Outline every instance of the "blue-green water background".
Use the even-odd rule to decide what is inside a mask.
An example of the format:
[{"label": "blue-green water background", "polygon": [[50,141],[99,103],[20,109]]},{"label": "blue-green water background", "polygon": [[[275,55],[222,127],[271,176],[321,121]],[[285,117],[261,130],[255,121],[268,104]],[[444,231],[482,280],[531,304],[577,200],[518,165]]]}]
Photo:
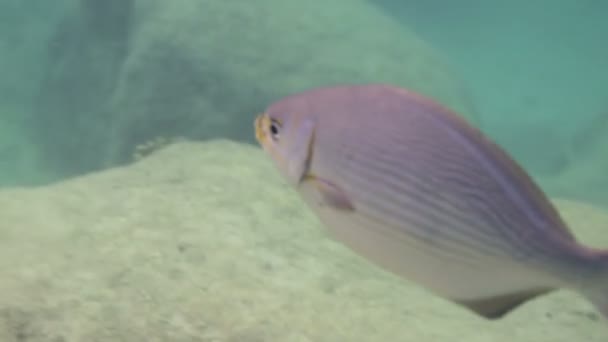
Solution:
[{"label": "blue-green water background", "polygon": [[[416,33],[430,44],[453,66],[455,73],[469,89],[480,118],[478,125],[517,158],[552,195],[583,199],[598,203],[608,203],[608,176],[604,176],[608,147],[608,140],[601,138],[608,134],[608,101],[606,97],[606,85],[608,81],[608,2],[587,0],[485,1],[369,0],[381,13]],[[36,185],[120,164],[126,160],[99,161],[100,145],[114,143],[101,132],[109,130],[102,120],[96,121],[103,113],[91,113],[90,109],[105,92],[113,92],[118,83],[104,78],[122,65],[122,59],[138,42],[130,40],[128,20],[139,15],[123,5],[132,1],[82,1],[95,15],[76,17],[68,11],[79,1],[0,0],[0,185]],[[234,126],[246,126],[248,130],[226,133],[226,137],[252,142],[250,117],[274,97],[267,95],[250,108],[245,119],[232,118]],[[178,114],[185,103],[171,98],[162,87],[156,91],[162,111]],[[247,83],[234,82],[222,89],[226,102],[240,101],[236,94],[249,92]],[[91,131],[92,140],[53,145],[54,139],[74,136],[74,141],[85,128]],[[72,78],[74,88],[91,90],[75,93],[68,107],[64,89],[55,89]],[[160,133],[167,126],[167,136],[183,135],[178,124],[169,121],[158,123]],[[225,53],[238,52],[241,45],[226,41]],[[207,66],[212,70],[230,67],[216,64]],[[79,30],[83,27],[98,27],[99,31]],[[584,172],[575,171],[580,164],[585,164]],[[62,111],[72,111],[72,116],[62,116]],[[95,43],[87,46],[88,34]],[[173,91],[180,91],[178,83],[172,86]],[[109,70],[99,73],[100,66]],[[217,84],[226,82],[219,77]],[[197,93],[190,95],[196,101]]]}]

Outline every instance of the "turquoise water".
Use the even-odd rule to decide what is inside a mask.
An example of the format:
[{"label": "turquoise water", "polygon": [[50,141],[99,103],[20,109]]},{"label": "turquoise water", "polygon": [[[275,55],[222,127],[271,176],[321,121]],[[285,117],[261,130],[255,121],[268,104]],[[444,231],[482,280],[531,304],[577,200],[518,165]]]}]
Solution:
[{"label": "turquoise water", "polygon": [[[347,75],[306,76],[311,66],[297,70],[298,57],[282,51],[280,60],[296,69],[283,69],[263,82],[255,81],[256,73],[230,64],[257,63],[272,46],[272,40],[289,39],[278,32],[256,50],[253,37],[243,37],[245,47],[211,40],[202,42],[194,34],[195,24],[185,23],[184,28],[166,29],[159,26],[159,33],[141,36],[133,32],[137,15],[134,1],[59,1],[55,2],[2,0],[0,4],[2,56],[0,60],[1,90],[2,170],[0,184],[35,184],[90,171],[127,161],[130,148],[159,136],[183,136],[198,139],[222,137],[251,142],[252,134],[241,118],[261,109],[265,104],[293,87],[294,91],[310,86],[351,81],[383,81],[385,77],[364,71],[362,77]],[[413,31],[437,50],[435,55],[450,64],[452,77],[463,83],[480,115],[478,125],[509,151],[555,195],[588,199],[599,204],[608,202],[607,192],[598,190],[607,187],[605,154],[600,151],[588,157],[586,153],[600,144],[608,124],[604,85],[608,78],[608,48],[602,42],[608,30],[608,24],[604,17],[608,6],[599,1],[514,1],[497,5],[493,2],[470,1],[454,6],[425,1],[400,1],[370,0],[375,12],[368,16],[375,21],[379,14],[396,21],[405,29]],[[185,45],[189,39],[216,52],[196,64],[198,49],[170,46],[180,34]],[[120,93],[126,77],[144,77],[143,86]],[[227,111],[226,117],[203,120],[200,110]],[[150,51],[144,46],[140,57],[132,47],[139,44],[167,45]],[[292,53],[299,49],[314,57],[301,36]],[[377,51],[371,58],[380,63],[394,52]],[[338,50],[334,61],[326,60],[326,68],[344,63]],[[572,170],[581,164],[594,164],[595,172]],[[111,134],[130,135],[122,146],[112,146],[118,140]],[[138,131],[117,132],[129,124],[142,126]],[[384,35],[382,29],[371,26],[364,29],[371,34]],[[256,22],[248,21],[241,24],[246,31],[255,30]],[[218,37],[234,38],[220,26]],[[114,114],[112,106],[120,106],[126,114]],[[242,98],[246,105],[235,104],[235,97]],[[348,62],[356,71],[356,60]],[[133,64],[128,70],[124,69],[125,62]]]},{"label": "turquoise water", "polygon": [[[106,256],[117,264],[141,261],[129,258],[131,240],[141,248],[165,248],[140,241],[170,241],[184,229],[206,220],[214,205],[233,204],[234,214],[212,226],[232,228],[237,222],[258,227],[256,221],[270,222],[268,230],[241,243],[258,243],[259,236],[275,237],[292,218],[307,215],[295,200],[286,219],[271,206],[242,210],[240,198],[213,200],[213,185],[231,183],[231,178],[209,180],[196,195],[162,196],[165,192],[189,191],[169,173],[196,175],[187,165],[207,171],[206,161],[232,169],[225,174],[241,178],[243,187],[267,178],[265,166],[246,168],[258,159],[231,160],[229,155],[209,152],[208,159],[167,157],[166,170],[160,160],[141,172],[136,162],[175,140],[206,143],[224,139],[254,147],[253,118],[270,103],[286,95],[313,87],[344,83],[388,82],[414,89],[452,108],[484,131],[511,154],[569,214],[568,222],[581,222],[584,239],[606,247],[608,223],[600,208],[608,207],[608,43],[608,2],[587,0],[488,1],[370,0],[303,1],[289,0],[230,1],[216,0],[0,0],[0,190],[0,238],[4,237],[2,270],[12,275],[3,293],[18,298],[71,291],[70,286],[56,285],[64,266],[73,271],[64,278],[102,286],[102,290],[83,288],[81,295],[108,301],[131,298],[131,291],[105,296],[106,283],[91,279],[119,277],[101,270]],[[15,314],[10,299],[0,299],[0,339],[10,335],[11,341],[43,341],[51,304],[39,300]],[[604,336],[585,303],[561,298],[504,325],[508,328],[552,313],[564,306],[594,319],[560,318],[575,329],[561,336],[599,341]],[[263,333],[254,338],[201,336],[196,322],[182,323],[177,315],[149,318],[145,312],[156,308],[132,302],[149,323],[170,321],[175,332],[158,340],[186,341],[190,335],[201,341],[286,341]],[[165,224],[150,235],[113,231],[124,244],[85,238],[98,231],[106,220],[114,227]],[[419,317],[415,335],[422,340],[442,341],[443,327],[441,303],[433,303],[421,317],[430,317],[432,327],[425,331]],[[470,340],[476,329],[483,329],[484,342],[511,330],[491,327],[455,316],[472,332],[463,332],[459,341]],[[192,220],[172,221],[172,199],[206,203],[207,209],[180,212]],[[65,341],[117,340],[89,326],[79,335],[76,327]],[[45,289],[42,280],[28,281],[31,271],[11,269],[12,257],[47,275],[53,285]],[[37,321],[36,333],[23,340],[8,332],[23,319]],[[158,305],[172,301],[172,285],[163,283]],[[249,250],[226,237],[218,239],[236,254]],[[117,329],[138,340],[138,323],[125,324]],[[283,186],[268,183],[274,201],[281,202]],[[65,322],[71,322],[69,299],[60,304]],[[149,285],[147,278],[134,277],[131,289]],[[291,252],[275,246],[268,253],[283,258]],[[527,324],[517,336],[540,336]],[[140,173],[113,177],[119,166]],[[68,260],[90,260],[99,264],[70,266]],[[295,220],[298,227],[318,228],[312,222]],[[310,312],[323,311],[315,305],[333,305],[318,298]],[[312,233],[308,243],[329,244]],[[348,296],[342,298],[346,308],[358,307]],[[223,320],[217,331],[230,331],[230,323]],[[123,198],[133,211],[115,207]],[[21,258],[20,250],[44,253]],[[210,229],[200,239],[223,234]],[[353,324],[366,318],[365,311],[348,323]],[[544,321],[543,329],[550,329],[558,322]],[[585,221],[587,210],[593,213],[593,224]],[[122,189],[126,192],[103,193],[101,189]],[[48,267],[42,260],[63,260]],[[392,288],[391,279],[378,288]],[[148,250],[146,257],[163,259]],[[177,226],[175,234],[162,228]],[[289,271],[276,277],[294,277]],[[324,263],[320,256],[309,263]],[[371,297],[375,290],[361,289]],[[176,186],[168,191],[163,182]],[[197,272],[197,267],[179,272]],[[170,307],[184,302],[178,298]],[[384,321],[387,327],[400,325]]]}]

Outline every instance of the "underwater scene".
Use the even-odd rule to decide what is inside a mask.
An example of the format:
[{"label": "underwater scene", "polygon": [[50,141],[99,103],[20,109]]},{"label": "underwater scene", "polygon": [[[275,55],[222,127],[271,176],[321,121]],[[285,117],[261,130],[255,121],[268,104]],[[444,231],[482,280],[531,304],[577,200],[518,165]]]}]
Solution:
[{"label": "underwater scene", "polygon": [[440,1],[436,0],[0,0],[0,342],[152,341],[249,342],[357,342],[362,341],[463,342],[608,342],[608,45],[608,2],[593,0]]}]

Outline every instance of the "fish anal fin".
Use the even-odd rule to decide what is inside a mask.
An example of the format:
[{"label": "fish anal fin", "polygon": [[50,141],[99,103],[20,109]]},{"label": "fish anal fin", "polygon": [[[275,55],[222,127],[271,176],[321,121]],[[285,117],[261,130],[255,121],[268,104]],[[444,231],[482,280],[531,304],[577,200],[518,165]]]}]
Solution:
[{"label": "fish anal fin", "polygon": [[528,301],[537,297],[548,293],[554,290],[553,288],[536,288],[492,297],[469,300],[451,300],[463,306],[468,308],[479,315],[490,320],[496,320],[502,318],[516,308]]}]

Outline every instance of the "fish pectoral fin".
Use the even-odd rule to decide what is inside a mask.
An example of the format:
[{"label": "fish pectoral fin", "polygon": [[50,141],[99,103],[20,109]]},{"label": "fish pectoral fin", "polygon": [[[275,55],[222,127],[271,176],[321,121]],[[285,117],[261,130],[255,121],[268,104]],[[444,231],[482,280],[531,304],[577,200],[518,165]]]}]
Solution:
[{"label": "fish pectoral fin", "polygon": [[352,202],[343,190],[338,186],[329,181],[310,175],[306,177],[307,181],[311,182],[314,187],[320,196],[322,204],[327,205],[335,209],[343,211],[354,211],[355,208]]},{"label": "fish pectoral fin", "polygon": [[451,300],[456,303],[466,307],[484,318],[492,320],[500,319],[519,306],[534,298],[548,293],[554,290],[553,288],[536,288],[492,297],[469,300]]}]

